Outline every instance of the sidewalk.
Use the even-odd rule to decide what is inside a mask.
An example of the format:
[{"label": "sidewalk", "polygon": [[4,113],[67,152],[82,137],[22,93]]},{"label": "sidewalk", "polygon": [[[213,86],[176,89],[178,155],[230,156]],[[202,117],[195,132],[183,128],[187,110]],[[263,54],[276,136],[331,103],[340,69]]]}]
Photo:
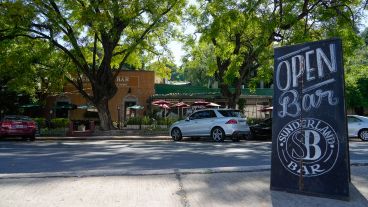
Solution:
[{"label": "sidewalk", "polygon": [[237,207],[241,206],[260,207],[307,207],[311,206],[328,207],[332,206],[337,207],[361,207],[368,206],[368,166],[352,166],[352,183],[350,187],[350,201],[344,201],[299,195],[269,190],[270,176],[270,170],[262,170],[250,172],[209,172],[205,173],[191,172],[179,172],[163,175],[154,175],[150,174],[142,175],[79,177],[28,178],[16,179],[0,179],[0,207],[17,206],[21,207],[30,206],[44,207],[53,206],[77,207],[92,206],[121,206],[128,207],[133,206],[146,207]]}]

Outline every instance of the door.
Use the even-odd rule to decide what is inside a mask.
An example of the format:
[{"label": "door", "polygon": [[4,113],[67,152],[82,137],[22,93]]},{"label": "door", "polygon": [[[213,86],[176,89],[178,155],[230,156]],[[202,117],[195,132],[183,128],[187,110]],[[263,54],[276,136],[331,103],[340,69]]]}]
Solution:
[{"label": "door", "polygon": [[197,134],[198,128],[197,126],[200,119],[200,112],[196,112],[194,113],[188,117],[185,121],[181,126],[182,135],[185,136],[193,136]]},{"label": "door", "polygon": [[204,110],[206,111],[201,111],[200,116],[200,118],[196,126],[198,130],[197,131],[199,135],[206,136],[210,136],[211,131],[212,127],[213,126],[216,119],[216,115],[214,111],[212,110]]},{"label": "door", "polygon": [[134,111],[134,110],[127,108],[135,105],[136,105],[136,101],[125,101],[124,108],[124,121],[128,120],[130,118],[135,116]]}]

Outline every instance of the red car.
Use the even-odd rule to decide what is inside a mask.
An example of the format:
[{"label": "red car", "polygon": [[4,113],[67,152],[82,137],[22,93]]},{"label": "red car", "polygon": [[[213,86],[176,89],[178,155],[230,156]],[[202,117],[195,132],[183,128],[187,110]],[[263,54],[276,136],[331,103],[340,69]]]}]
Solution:
[{"label": "red car", "polygon": [[29,117],[28,116],[10,115],[6,115],[0,122],[0,137],[21,137],[25,139],[29,138],[30,142],[35,140],[36,126],[35,122]]}]

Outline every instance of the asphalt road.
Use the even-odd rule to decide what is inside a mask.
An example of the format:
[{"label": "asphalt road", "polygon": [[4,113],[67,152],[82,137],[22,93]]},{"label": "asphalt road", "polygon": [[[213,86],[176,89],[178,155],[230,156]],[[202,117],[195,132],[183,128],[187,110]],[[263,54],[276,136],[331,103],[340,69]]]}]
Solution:
[{"label": "asphalt road", "polygon": [[[57,172],[92,170],[142,170],[183,169],[246,166],[270,165],[271,146],[271,142],[259,141],[242,141],[238,143],[229,142],[219,143],[204,141],[187,141],[183,142],[161,141],[121,141],[105,140],[103,141],[42,141],[30,142],[8,141],[0,141],[0,173],[24,173]],[[351,160],[368,160],[368,142],[352,141],[350,144],[350,152]]]}]

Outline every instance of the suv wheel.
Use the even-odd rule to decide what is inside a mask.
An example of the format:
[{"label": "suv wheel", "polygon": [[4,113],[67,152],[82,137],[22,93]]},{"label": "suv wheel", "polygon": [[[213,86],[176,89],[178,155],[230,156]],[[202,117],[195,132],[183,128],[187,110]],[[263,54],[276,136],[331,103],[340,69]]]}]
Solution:
[{"label": "suv wheel", "polygon": [[225,136],[225,133],[222,128],[218,127],[215,127],[211,132],[211,136],[214,141],[217,142],[223,142],[225,138],[226,134]]},{"label": "suv wheel", "polygon": [[363,141],[368,141],[368,130],[366,129],[364,129],[360,131],[359,134],[359,138]]},{"label": "suv wheel", "polygon": [[182,140],[182,136],[181,132],[179,128],[174,128],[173,130],[172,128],[171,134],[172,138],[174,141],[178,141]]}]

